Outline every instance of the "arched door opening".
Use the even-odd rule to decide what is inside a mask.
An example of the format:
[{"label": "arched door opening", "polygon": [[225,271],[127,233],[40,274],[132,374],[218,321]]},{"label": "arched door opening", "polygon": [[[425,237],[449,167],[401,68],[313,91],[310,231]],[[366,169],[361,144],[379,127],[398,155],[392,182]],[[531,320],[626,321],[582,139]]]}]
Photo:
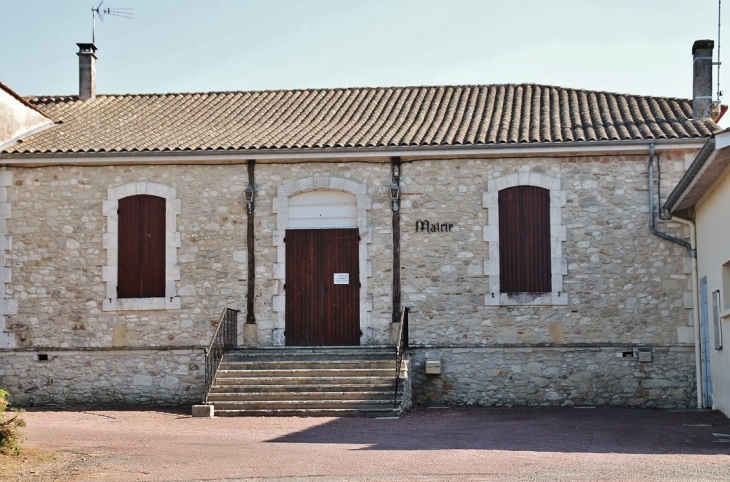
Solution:
[{"label": "arched door opening", "polygon": [[285,340],[287,346],[347,346],[360,344],[360,309],[359,236],[355,195],[341,191],[317,190],[296,195],[289,199],[289,227],[286,231],[286,317]]}]

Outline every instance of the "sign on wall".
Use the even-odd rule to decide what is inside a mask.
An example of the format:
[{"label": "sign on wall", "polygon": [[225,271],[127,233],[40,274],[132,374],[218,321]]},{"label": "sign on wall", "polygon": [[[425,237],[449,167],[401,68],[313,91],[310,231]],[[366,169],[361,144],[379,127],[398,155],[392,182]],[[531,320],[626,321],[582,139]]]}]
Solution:
[{"label": "sign on wall", "polygon": [[349,273],[334,273],[334,284],[337,285],[349,285]]},{"label": "sign on wall", "polygon": [[439,222],[432,223],[427,220],[417,220],[415,224],[416,224],[416,232],[452,232],[453,226],[455,226],[451,223],[437,223]]}]

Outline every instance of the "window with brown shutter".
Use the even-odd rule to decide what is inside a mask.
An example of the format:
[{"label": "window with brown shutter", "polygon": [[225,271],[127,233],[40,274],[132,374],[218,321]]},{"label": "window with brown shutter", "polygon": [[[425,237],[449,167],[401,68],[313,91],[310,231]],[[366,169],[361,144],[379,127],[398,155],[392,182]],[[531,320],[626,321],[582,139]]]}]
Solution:
[{"label": "window with brown shutter", "polygon": [[166,199],[149,195],[139,195],[119,199],[118,252],[118,298],[149,298],[165,296],[165,285]]},{"label": "window with brown shutter", "polygon": [[550,193],[548,189],[532,186],[517,186],[499,191],[498,197],[499,209],[499,217],[500,291],[506,293],[529,292],[538,293],[551,291],[550,203]]}]

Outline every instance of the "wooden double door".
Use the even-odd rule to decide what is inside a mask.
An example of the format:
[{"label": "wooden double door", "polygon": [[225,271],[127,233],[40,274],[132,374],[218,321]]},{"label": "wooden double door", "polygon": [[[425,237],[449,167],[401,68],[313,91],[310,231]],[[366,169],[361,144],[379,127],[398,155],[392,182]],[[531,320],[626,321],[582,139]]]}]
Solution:
[{"label": "wooden double door", "polygon": [[359,233],[357,228],[337,229],[299,229],[286,231],[286,319],[285,338],[287,346],[350,346],[359,345],[360,338],[359,273]]}]

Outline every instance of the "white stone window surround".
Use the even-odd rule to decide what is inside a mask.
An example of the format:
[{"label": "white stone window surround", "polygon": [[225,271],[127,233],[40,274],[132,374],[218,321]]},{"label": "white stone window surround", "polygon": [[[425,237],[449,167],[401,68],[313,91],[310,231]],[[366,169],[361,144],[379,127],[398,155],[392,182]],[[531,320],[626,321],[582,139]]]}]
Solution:
[{"label": "white stone window surround", "polygon": [[[563,290],[563,276],[567,274],[567,262],[562,255],[562,242],[566,241],[566,226],[562,224],[562,208],[566,203],[566,192],[560,189],[560,178],[541,173],[530,172],[529,166],[523,166],[518,173],[513,173],[488,180],[488,192],[483,193],[483,207],[488,209],[488,224],[484,228],[484,241],[489,243],[489,258],[484,260],[484,273],[488,278],[489,291],[485,296],[485,306],[563,306],[568,304],[568,296]],[[550,232],[551,254],[551,292],[542,294],[524,293],[504,293],[500,292],[499,225],[498,192],[504,189],[524,185],[535,186],[550,190]]]},{"label": "white stone window surround", "polygon": [[[181,274],[177,256],[177,250],[181,245],[181,236],[177,229],[176,216],[181,213],[181,200],[177,198],[176,188],[148,181],[138,181],[115,187],[109,187],[107,199],[103,204],[103,213],[107,220],[107,231],[103,236],[103,245],[107,252],[107,263],[102,269],[102,279],[106,284],[106,296],[103,302],[103,311],[116,311],[179,310],[181,306],[180,299],[176,293],[176,281],[180,280]],[[166,250],[165,271],[166,281],[164,298],[117,298],[118,270],[118,208],[120,199],[136,195],[149,195],[161,197],[166,200]]]},{"label": "white stone window surround", "polygon": [[360,313],[361,345],[368,345],[372,338],[370,316],[372,309],[372,298],[368,290],[368,278],[372,277],[372,263],[368,256],[368,244],[372,244],[372,232],[367,223],[367,212],[372,209],[371,196],[367,194],[366,184],[349,179],[322,174],[316,174],[311,176],[278,184],[276,197],[273,202],[273,212],[277,214],[277,226],[273,234],[273,244],[277,249],[277,260],[274,266],[274,278],[277,284],[273,298],[273,311],[277,314],[272,343],[277,346],[283,346],[285,342],[284,332],[285,328],[285,294],[284,287],[286,272],[286,246],[284,240],[286,229],[289,229],[289,199],[299,194],[316,190],[336,190],[355,194],[357,206],[357,224],[360,234],[359,254],[360,288]]}]

